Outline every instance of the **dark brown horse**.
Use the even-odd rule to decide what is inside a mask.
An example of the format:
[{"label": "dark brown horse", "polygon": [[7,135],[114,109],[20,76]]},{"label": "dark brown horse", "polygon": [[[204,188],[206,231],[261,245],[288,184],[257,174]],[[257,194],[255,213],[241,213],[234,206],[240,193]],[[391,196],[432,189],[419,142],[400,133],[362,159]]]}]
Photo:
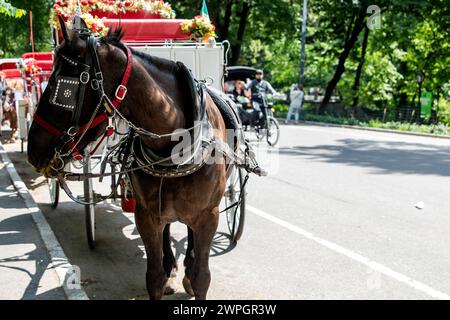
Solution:
[{"label": "dark brown horse", "polygon": [[[219,204],[224,193],[226,182],[226,162],[218,162],[211,164],[206,164],[194,173],[183,177],[167,179],[151,176],[138,169],[130,174],[136,202],[135,220],[147,254],[147,266],[146,283],[150,299],[159,299],[163,296],[168,279],[176,264],[170,245],[170,223],[180,221],[188,226],[188,244],[185,261],[185,276],[183,283],[187,292],[199,299],[205,299],[210,284],[209,253],[212,240],[218,226],[219,212]],[[177,64],[168,60],[157,58],[133,51],[133,60],[125,98],[120,105],[120,111],[126,119],[136,126],[158,134],[168,134],[177,129],[190,127],[192,120],[192,103],[187,99],[186,85],[176,75]],[[73,125],[73,112],[50,103],[57,87],[56,74],[71,78],[79,78],[83,69],[74,62],[90,65],[88,41],[73,29],[61,22],[65,42],[55,51],[55,70],[39,103],[36,113],[40,118],[61,132],[67,132]],[[115,95],[117,86],[121,83],[127,64],[127,50],[121,42],[120,32],[114,32],[99,40],[96,46],[96,52],[103,75],[104,93],[112,99]],[[34,121],[30,129],[28,140],[28,160],[41,173],[49,177],[55,175],[55,150],[61,143],[61,137],[57,137],[51,130]],[[75,106],[83,109],[78,120],[81,125],[88,123],[99,104],[99,95],[91,85],[86,85],[83,102]],[[219,110],[209,95],[206,95],[206,111],[216,138],[226,142],[226,128]],[[176,142],[167,137],[158,139],[146,136],[141,137],[146,147],[159,154],[168,154]],[[77,146],[80,152],[91,142],[100,137],[105,131],[107,121],[88,130]],[[70,161],[70,155],[65,155],[64,162]],[[103,105],[99,112],[105,111]]]}]

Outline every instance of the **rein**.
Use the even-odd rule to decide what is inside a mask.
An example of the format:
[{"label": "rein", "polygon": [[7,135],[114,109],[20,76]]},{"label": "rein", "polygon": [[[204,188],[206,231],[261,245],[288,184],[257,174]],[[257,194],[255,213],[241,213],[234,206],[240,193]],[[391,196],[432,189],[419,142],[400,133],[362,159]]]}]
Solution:
[{"label": "rein", "polygon": [[[69,150],[65,155],[72,155],[74,160],[81,160],[82,156],[76,148],[87,131],[100,125],[107,121],[113,109],[116,110],[125,98],[127,93],[127,85],[132,72],[133,56],[130,49],[126,46],[127,63],[125,71],[120,84],[116,89],[112,102],[104,92],[103,81],[104,80],[99,61],[96,49],[97,41],[93,35],[87,39],[88,49],[87,59],[91,61],[93,66],[89,66],[85,69],[93,68],[92,72],[84,71],[79,75],[80,91],[78,95],[77,103],[74,107],[72,118],[72,126],[66,131],[61,131],[44,119],[35,113],[33,119],[39,125],[55,136],[61,139],[62,144],[55,149],[55,159],[59,160],[63,166],[61,152],[65,145],[68,145]],[[99,91],[100,100],[88,123],[80,126],[79,123],[85,93],[84,88],[89,82],[94,90]],[[73,65],[78,65],[87,66],[63,55],[62,56],[64,61]],[[104,137],[113,135],[113,130],[112,126],[108,126],[105,132]],[[102,103],[106,110],[101,114],[95,117]],[[63,168],[53,168],[58,171]]]}]

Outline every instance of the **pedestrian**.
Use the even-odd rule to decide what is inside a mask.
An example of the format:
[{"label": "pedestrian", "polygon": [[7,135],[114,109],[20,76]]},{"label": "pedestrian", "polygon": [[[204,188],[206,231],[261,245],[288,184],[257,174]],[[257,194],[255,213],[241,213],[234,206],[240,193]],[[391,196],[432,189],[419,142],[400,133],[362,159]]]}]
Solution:
[{"label": "pedestrian", "polygon": [[314,95],[314,100],[317,101],[319,96],[321,92],[321,87],[322,86],[318,85],[315,90]]},{"label": "pedestrian", "polygon": [[9,121],[9,125],[11,129],[11,135],[10,142],[15,142],[15,137],[17,129],[17,115],[15,103],[15,97],[13,89],[7,87],[6,92],[6,97],[2,107],[3,109],[3,113],[5,116]]},{"label": "pedestrian", "polygon": [[296,125],[297,124],[300,118],[303,103],[304,95],[304,90],[302,85],[294,84],[291,86],[290,95],[290,104],[289,109],[285,123],[288,123],[291,119],[292,113],[294,113],[295,121]]}]

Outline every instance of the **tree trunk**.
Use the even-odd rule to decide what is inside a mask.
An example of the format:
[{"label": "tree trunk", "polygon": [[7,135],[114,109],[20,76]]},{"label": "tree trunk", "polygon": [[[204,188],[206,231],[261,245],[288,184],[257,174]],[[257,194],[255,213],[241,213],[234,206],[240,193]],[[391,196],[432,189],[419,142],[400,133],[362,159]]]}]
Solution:
[{"label": "tree trunk", "polygon": [[361,52],[361,57],[356,71],[354,84],[353,88],[354,94],[352,109],[352,116],[355,117],[357,113],[358,109],[359,98],[359,94],[360,80],[363,67],[365,60],[366,53],[370,29],[366,26],[365,29],[364,35]]},{"label": "tree trunk", "polygon": [[[227,40],[228,38],[232,12],[232,7],[235,0],[226,0],[224,5],[222,1],[210,2],[209,7],[210,15],[213,23],[215,24],[216,30],[217,35],[220,40]],[[222,8],[225,6],[225,12],[222,16]]]},{"label": "tree trunk", "polygon": [[329,82],[327,86],[324,98],[319,108],[319,113],[323,114],[330,100],[332,93],[336,87],[336,86],[345,70],[345,64],[346,60],[354,46],[358,38],[358,37],[365,25],[365,17],[364,13],[360,13],[358,17],[355,22],[351,35],[347,42],[345,43],[343,51],[340,55],[338,65],[336,69],[335,73],[333,77]]},{"label": "tree trunk", "polygon": [[248,17],[250,10],[250,6],[248,2],[244,0],[242,7],[242,9],[240,13],[240,18],[238,30],[236,43],[232,46],[231,51],[232,49],[231,65],[236,65],[239,59],[243,39],[246,25],[247,25]]},{"label": "tree trunk", "polygon": [[226,6],[225,11],[225,15],[223,20],[223,24],[221,32],[221,36],[222,40],[224,40],[228,39],[230,23],[231,21],[232,10],[233,0],[228,0]]},{"label": "tree trunk", "polygon": [[351,32],[354,21],[355,21],[356,15],[357,14],[353,13],[351,18],[350,23],[347,29],[344,41],[344,45],[347,41],[348,42]]},{"label": "tree trunk", "polygon": [[[408,98],[407,93],[403,92],[402,91],[402,90],[405,85],[405,80],[401,80],[401,81],[397,83],[397,90],[399,97],[396,109],[395,121],[405,121],[408,109]],[[399,66],[399,70],[398,68],[400,74],[405,75],[408,73],[407,63],[403,61],[402,61]]]},{"label": "tree trunk", "polygon": [[[210,16],[211,21],[213,22],[219,35],[220,35],[220,31],[222,27],[221,10],[221,6],[213,2],[214,3],[209,3],[208,8]],[[198,7],[199,7],[203,4],[202,3],[200,0],[199,3]]]},{"label": "tree trunk", "polygon": [[[436,91],[436,95],[433,95],[433,102],[431,111],[431,115],[429,120],[429,124],[437,124],[438,122],[439,103],[440,95],[440,91],[439,87]],[[436,108],[434,105],[434,101],[436,101]]]}]

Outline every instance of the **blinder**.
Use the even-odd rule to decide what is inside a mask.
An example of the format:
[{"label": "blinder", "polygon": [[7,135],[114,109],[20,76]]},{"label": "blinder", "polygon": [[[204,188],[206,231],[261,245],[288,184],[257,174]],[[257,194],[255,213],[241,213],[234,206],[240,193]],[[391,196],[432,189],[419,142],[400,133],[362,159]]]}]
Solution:
[{"label": "blinder", "polygon": [[[76,68],[79,75],[78,77],[74,76],[65,76],[56,74],[56,87],[50,98],[50,103],[54,106],[72,112],[72,123],[76,129],[79,125],[79,117],[81,113],[81,109],[83,104],[86,87],[90,81],[91,77],[91,69],[90,65],[79,62],[61,54],[61,57],[63,61],[72,67]],[[90,61],[90,50],[88,50],[87,57],[88,61]]]},{"label": "blinder", "polygon": [[50,99],[51,104],[55,106],[55,107],[59,107],[70,111],[74,111],[77,107],[80,85],[86,85],[81,83],[80,79],[72,77],[60,76],[56,78],[56,88],[53,93]]}]

